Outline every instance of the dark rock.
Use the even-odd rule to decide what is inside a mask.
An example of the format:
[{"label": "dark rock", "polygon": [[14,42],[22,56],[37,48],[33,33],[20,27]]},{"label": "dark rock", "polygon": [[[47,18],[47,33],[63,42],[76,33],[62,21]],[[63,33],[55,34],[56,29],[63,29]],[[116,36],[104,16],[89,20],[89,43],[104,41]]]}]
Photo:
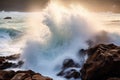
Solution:
[{"label": "dark rock", "polygon": [[72,67],[77,67],[77,68],[81,66],[77,63],[76,63],[71,59],[65,59],[63,63],[63,65],[62,69],[64,69]]},{"label": "dark rock", "polygon": [[30,77],[28,77],[23,80],[32,80],[32,78]]},{"label": "dark rock", "polygon": [[0,58],[0,64],[4,63],[5,62],[5,58],[1,57]]},{"label": "dark rock", "polygon": [[14,64],[10,62],[5,61],[1,64],[0,65],[0,70],[6,69],[12,67]]},{"label": "dark rock", "polygon": [[25,63],[23,61],[18,61],[17,66],[18,67],[23,67],[21,66]]},{"label": "dark rock", "polygon": [[25,73],[18,73],[10,80],[23,80],[27,77],[28,77],[30,76]]},{"label": "dark rock", "polygon": [[30,75],[34,75],[36,73],[31,70],[27,70],[29,71],[18,71],[15,73],[25,73]]},{"label": "dark rock", "polygon": [[61,76],[68,79],[72,78],[76,78],[74,79],[79,78],[80,78],[80,72],[76,70],[80,68],[80,65],[73,60],[71,59],[65,59],[63,63],[62,69],[57,75],[57,76]]},{"label": "dark rock", "polygon": [[3,19],[12,19],[12,17],[6,17]]},{"label": "dark rock", "polygon": [[1,70],[0,73],[0,80],[54,80],[51,78],[47,77],[40,75],[42,74],[36,73],[30,70],[26,71],[16,71],[18,72],[12,71],[5,71]]},{"label": "dark rock", "polygon": [[15,72],[13,71],[0,71],[0,80],[8,80],[14,76],[15,74]]},{"label": "dark rock", "polygon": [[80,49],[79,51],[80,55],[82,53],[86,53],[86,50],[84,49]]},{"label": "dark rock", "polygon": [[5,59],[11,60],[15,60],[19,58],[20,58],[20,54],[13,54],[15,55],[6,56]]},{"label": "dark rock", "polygon": [[15,60],[19,58],[21,56],[18,54],[13,55],[4,57],[0,57],[0,80],[54,80],[52,78],[46,77],[41,75],[41,74],[33,72],[32,70],[24,71],[16,71],[18,72],[12,71],[4,71],[4,69],[11,68],[21,67],[22,66],[24,62],[22,61],[18,61],[18,63],[13,63],[8,61],[13,60]]},{"label": "dark rock", "polygon": [[12,55],[4,57],[1,56],[0,59],[0,70],[7,69],[8,68],[12,68],[21,67],[22,66],[24,62],[22,61],[18,61],[18,63],[13,63],[8,61],[13,60],[15,60],[19,58],[20,56],[20,54],[14,54],[16,55]]},{"label": "dark rock", "polygon": [[63,76],[63,77],[68,79],[73,78],[78,79],[76,78],[80,78],[80,72],[75,69],[70,69],[68,70],[64,70],[57,74],[57,76]]},{"label": "dark rock", "polygon": [[109,80],[120,80],[120,78],[108,78],[110,79],[106,79]]},{"label": "dark rock", "polygon": [[95,54],[97,51],[97,53],[102,52],[104,53],[105,51],[113,49],[120,48],[113,44],[103,45],[105,44],[100,44],[95,46],[91,48],[90,48],[87,50],[86,51],[89,56]]},{"label": "dark rock", "polygon": [[82,80],[107,80],[109,78],[113,77],[120,78],[120,47],[117,46],[113,44],[103,45],[105,44],[102,44],[98,45],[94,47],[87,50],[87,52],[89,55],[89,57],[84,65],[81,70],[81,74]]},{"label": "dark rock", "polygon": [[54,80],[48,77],[45,77],[38,74],[36,74],[32,76],[32,80]]}]

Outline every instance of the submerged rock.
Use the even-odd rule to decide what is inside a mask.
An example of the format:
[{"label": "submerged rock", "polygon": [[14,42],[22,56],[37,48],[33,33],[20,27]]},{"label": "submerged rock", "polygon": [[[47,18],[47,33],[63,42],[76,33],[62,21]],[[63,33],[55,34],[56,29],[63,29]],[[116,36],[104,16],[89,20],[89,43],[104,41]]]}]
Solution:
[{"label": "submerged rock", "polygon": [[[89,56],[86,62],[82,68],[81,70],[81,74],[82,80],[120,80],[119,77],[120,79],[120,47],[117,46],[113,44],[103,45],[105,44],[102,44],[98,45],[94,47],[87,50],[87,52],[89,55]],[[112,78],[113,77],[117,77],[116,78]],[[113,79],[108,79],[111,78]]]},{"label": "submerged rock", "polygon": [[3,19],[12,19],[12,17],[6,17]]},{"label": "submerged rock", "polygon": [[14,54],[16,55],[12,55],[4,57],[0,57],[0,80],[54,80],[51,78],[47,77],[40,75],[42,74],[36,73],[30,70],[26,71],[17,71],[17,72],[10,70],[11,71],[6,71],[3,69],[14,68],[21,67],[22,66],[24,62],[22,61],[18,61],[18,63],[13,63],[8,61],[13,60],[19,59],[20,55],[18,54]]},{"label": "submerged rock", "polygon": [[57,74],[57,76],[61,76],[68,79],[73,78],[78,79],[76,78],[80,78],[80,74],[79,70],[78,70],[74,68],[68,68],[67,70],[63,70]]},{"label": "submerged rock", "polygon": [[57,74],[57,76],[61,76],[68,79],[73,78],[78,79],[76,78],[80,78],[80,72],[79,71],[80,65],[73,60],[71,59],[65,59],[63,62],[62,70]]},{"label": "submerged rock", "polygon": [[72,59],[66,59],[63,61],[63,65],[62,69],[71,68],[69,67],[74,67],[79,68],[81,66]]},{"label": "submerged rock", "polygon": [[6,69],[12,67],[13,64],[14,66],[14,63],[8,62],[6,59],[6,57],[0,57],[0,70]]},{"label": "submerged rock", "polygon": [[14,54],[16,55],[12,55],[4,57],[1,56],[0,59],[0,70],[2,70],[6,69],[11,68],[21,67],[22,66],[24,62],[22,61],[18,61],[18,63],[13,63],[9,61],[14,60],[15,60],[19,58],[20,56],[20,54]]}]

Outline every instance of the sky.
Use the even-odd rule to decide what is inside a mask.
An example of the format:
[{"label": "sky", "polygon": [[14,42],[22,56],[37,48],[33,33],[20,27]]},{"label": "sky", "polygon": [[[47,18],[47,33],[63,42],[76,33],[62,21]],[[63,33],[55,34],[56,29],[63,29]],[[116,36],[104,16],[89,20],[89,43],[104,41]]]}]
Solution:
[{"label": "sky", "polygon": [[[120,0],[56,0],[57,1],[58,1],[63,5],[68,7],[70,4],[78,4],[82,6],[91,11],[96,11],[98,12],[101,11],[99,12],[104,11],[109,11],[116,12],[120,12]],[[29,11],[29,8],[36,8],[36,11],[45,8],[50,1],[50,0],[0,0],[0,11],[4,10],[7,11]],[[54,0],[52,0],[53,2]]]}]

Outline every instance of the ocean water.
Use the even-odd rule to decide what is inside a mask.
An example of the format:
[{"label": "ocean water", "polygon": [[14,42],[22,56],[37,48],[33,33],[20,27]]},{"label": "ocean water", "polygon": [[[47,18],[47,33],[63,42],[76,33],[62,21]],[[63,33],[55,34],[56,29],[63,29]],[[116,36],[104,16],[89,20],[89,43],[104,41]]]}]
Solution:
[{"label": "ocean water", "polygon": [[[89,46],[86,41],[89,40],[97,40],[95,36],[102,33],[99,32],[105,31],[107,34],[107,36],[102,36],[102,38],[104,37],[108,37],[104,39],[109,39],[109,41],[107,40],[109,42],[101,41],[101,43],[113,43],[117,45],[120,45],[119,29],[120,21],[120,14],[116,13],[106,12],[102,13],[98,13],[90,12],[86,10],[79,6],[80,7],[74,7],[68,8],[70,9],[54,4],[50,4],[47,8],[39,12],[3,12],[5,11],[0,12],[0,56],[5,56],[13,54],[21,54],[21,58],[19,58],[25,62],[23,66],[19,69],[31,69],[34,71],[39,72],[44,75],[52,77],[55,80],[67,80],[64,78],[55,76],[59,72],[60,72],[64,59],[70,58],[74,60],[80,64],[82,66],[86,59],[87,59],[87,55],[77,55],[80,53],[78,53],[80,49],[87,49]],[[8,16],[13,18],[11,19],[3,19]],[[76,79],[71,79],[74,80]]]}]

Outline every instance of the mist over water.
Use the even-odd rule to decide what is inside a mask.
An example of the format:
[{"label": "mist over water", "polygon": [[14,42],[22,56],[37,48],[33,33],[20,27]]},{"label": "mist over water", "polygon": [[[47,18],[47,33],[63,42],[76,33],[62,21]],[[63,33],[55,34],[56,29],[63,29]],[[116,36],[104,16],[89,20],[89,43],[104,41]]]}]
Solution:
[{"label": "mist over water", "polygon": [[[113,43],[119,45],[120,45],[119,28],[119,22],[115,22],[116,18],[118,20],[120,19],[120,15],[119,14],[107,13],[99,13],[101,14],[96,13],[92,13],[86,10],[80,6],[74,5],[72,4],[68,7],[63,6],[57,2],[55,1],[51,1],[45,9],[39,12],[24,13],[18,12],[0,12],[0,43],[3,45],[0,45],[0,54],[5,53],[9,54],[10,52],[13,53],[21,53],[21,59],[25,62],[21,69],[31,69],[44,75],[52,77],[55,80],[65,80],[64,78],[58,77],[56,75],[61,69],[64,59],[72,58],[74,61],[78,63],[79,63],[81,67],[85,61],[87,57],[87,56],[82,54],[78,55],[79,50],[82,49],[86,49],[90,47],[91,45],[89,45],[88,41],[92,41],[92,47],[93,46],[97,44],[104,43],[104,44],[109,43]],[[4,20],[3,18],[7,16],[11,16],[13,18],[10,20]],[[112,15],[113,16],[108,19],[107,21],[107,18]],[[112,26],[108,23],[108,22],[112,24]],[[103,15],[108,15],[106,16],[108,17],[104,16]]]},{"label": "mist over water", "polygon": [[64,59],[70,58],[74,60],[80,64],[82,66],[85,60],[85,55],[78,56],[78,53],[80,49],[87,49],[89,45],[85,42],[88,40],[100,30],[98,28],[96,24],[96,28],[94,23],[92,22],[95,21],[91,18],[90,13],[81,7],[80,6],[76,7],[71,6],[71,8],[66,8],[56,3],[52,3],[54,2],[50,3],[46,9],[41,12],[35,13],[29,16],[28,23],[29,26],[31,26],[28,30],[26,35],[27,37],[27,41],[26,46],[23,52],[22,57],[22,58],[25,62],[23,68],[30,69],[31,69],[45,75],[51,76],[53,79],[58,80],[58,76],[56,79],[56,74],[60,71]]}]

